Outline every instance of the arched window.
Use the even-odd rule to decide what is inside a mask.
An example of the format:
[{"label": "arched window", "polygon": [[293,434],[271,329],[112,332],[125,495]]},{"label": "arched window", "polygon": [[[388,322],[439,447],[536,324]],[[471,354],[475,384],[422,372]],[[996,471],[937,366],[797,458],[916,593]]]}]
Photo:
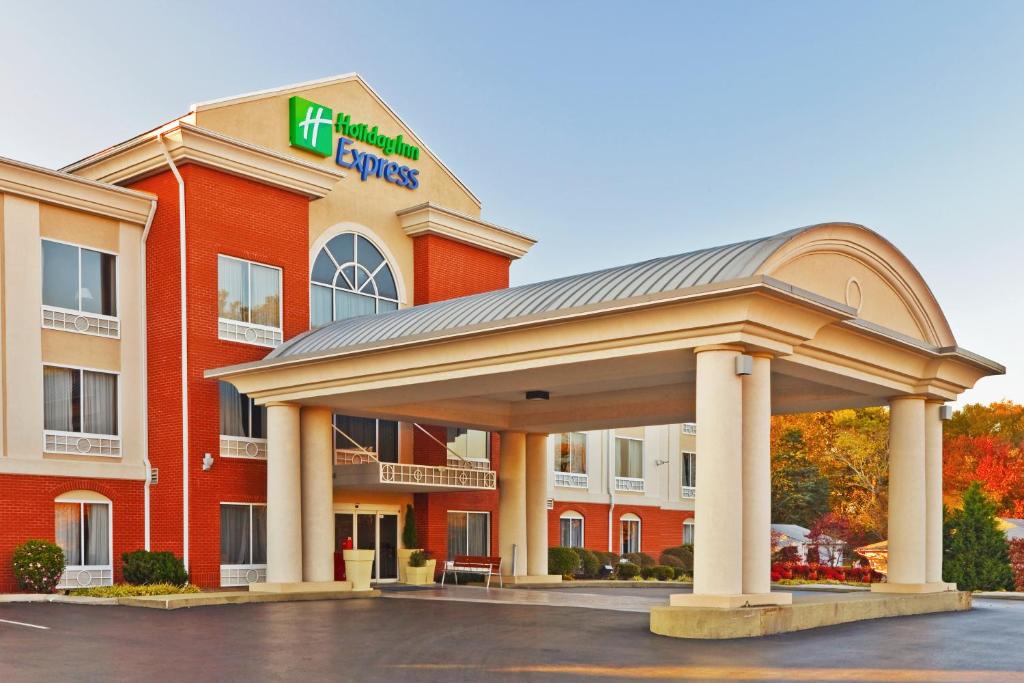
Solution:
[{"label": "arched window", "polygon": [[584,548],[584,518],[580,513],[573,511],[566,511],[560,515],[560,545],[563,547],[580,548]]},{"label": "arched window", "polygon": [[683,545],[693,545],[694,541],[695,522],[692,517],[685,520],[683,524]]},{"label": "arched window", "polygon": [[95,585],[111,585],[113,577],[112,564],[112,526],[111,503],[109,499],[93,491],[75,490],[58,496],[54,501],[55,515],[55,540],[64,552],[66,568],[58,587],[67,588]]},{"label": "arched window", "polygon": [[639,517],[632,513],[626,513],[620,519],[620,554],[632,553],[641,551],[641,521]]},{"label": "arched window", "polygon": [[363,236],[349,232],[340,234],[330,239],[315,257],[311,274],[310,297],[311,326],[315,327],[346,318],[398,310],[398,294],[396,282],[391,267],[379,249]]}]

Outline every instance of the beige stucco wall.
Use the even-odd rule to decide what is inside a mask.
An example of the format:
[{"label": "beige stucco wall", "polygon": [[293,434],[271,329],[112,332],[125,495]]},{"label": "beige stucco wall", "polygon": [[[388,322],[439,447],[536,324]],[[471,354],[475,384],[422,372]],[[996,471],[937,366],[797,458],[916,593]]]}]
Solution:
[{"label": "beige stucco wall", "polygon": [[[412,304],[413,240],[403,232],[395,212],[427,201],[474,216],[480,216],[480,207],[473,198],[424,147],[412,131],[402,125],[359,80],[349,80],[210,108],[200,107],[196,114],[196,125],[347,174],[326,197],[310,203],[309,241],[312,256],[326,239],[338,232],[349,230],[370,232],[398,269],[404,291],[403,304]],[[297,95],[331,108],[335,116],[340,112],[351,115],[353,123],[360,122],[378,126],[381,133],[391,137],[401,134],[404,140],[420,147],[420,156],[416,162],[395,154],[386,158],[419,170],[420,187],[410,190],[374,177],[362,181],[357,171],[337,166],[333,154],[327,158],[290,146],[288,133],[289,115],[289,97]],[[383,157],[381,149],[357,141],[353,147]],[[338,134],[333,134],[335,152]]]},{"label": "beige stucco wall", "polygon": [[[143,454],[144,426],[141,366],[142,340],[142,315],[140,259],[142,226],[13,195],[2,195],[2,258],[0,269],[3,285],[2,312],[2,383],[3,447],[0,456],[0,472],[28,474],[141,479],[145,478]],[[120,340],[41,328],[42,282],[41,239],[45,237],[116,253]],[[122,454],[120,458],[43,453],[43,364],[48,363],[119,372],[120,433]]]}]

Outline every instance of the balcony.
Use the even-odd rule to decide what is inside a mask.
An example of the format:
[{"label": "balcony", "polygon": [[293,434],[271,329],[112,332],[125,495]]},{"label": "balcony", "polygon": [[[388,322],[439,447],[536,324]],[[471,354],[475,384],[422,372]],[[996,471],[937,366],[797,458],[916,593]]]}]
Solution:
[{"label": "balcony", "polygon": [[687,486],[683,485],[681,488],[681,497],[685,499],[691,499],[695,498],[695,487],[691,486]]},{"label": "balcony", "polygon": [[587,473],[577,473],[554,471],[554,485],[558,487],[585,489],[589,489],[589,478]]},{"label": "balcony", "polygon": [[334,486],[341,489],[357,489],[363,491],[420,492],[449,492],[473,490],[494,490],[496,486],[496,474],[493,470],[463,465],[456,467],[384,462],[380,462],[373,451],[357,449],[338,449],[335,453]]},{"label": "balcony", "polygon": [[696,435],[696,423],[682,423],[682,433],[690,435]]},{"label": "balcony", "polygon": [[623,477],[616,476],[615,479],[615,490],[618,492],[644,493],[645,489],[645,482],[643,478]]},{"label": "balcony", "polygon": [[447,460],[447,466],[455,468],[475,469],[486,470],[490,470],[490,462],[488,459],[472,458],[464,458],[456,456],[448,455]]}]

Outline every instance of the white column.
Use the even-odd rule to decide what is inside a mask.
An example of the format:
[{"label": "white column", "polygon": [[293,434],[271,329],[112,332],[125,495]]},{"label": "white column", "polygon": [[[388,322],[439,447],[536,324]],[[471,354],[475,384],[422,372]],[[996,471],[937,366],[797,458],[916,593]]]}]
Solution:
[{"label": "white column", "polygon": [[735,369],[735,361],[740,349],[716,346],[696,350],[696,410],[697,428],[696,441],[698,482],[695,496],[694,595],[733,596],[742,594],[742,520],[743,512],[742,475],[742,383]]},{"label": "white column", "polygon": [[888,584],[925,584],[926,550],[925,423],[925,402],[922,397],[910,396],[891,399],[890,404],[889,510],[888,529]]},{"label": "white column", "polygon": [[527,547],[527,573],[531,576],[548,576],[548,517],[547,502],[549,467],[547,456],[547,434],[528,433],[525,440],[525,472],[526,488],[525,492]]},{"label": "white column", "polygon": [[332,425],[333,413],[329,408],[313,407],[302,407],[301,412],[301,497],[303,580],[313,582],[329,582],[334,580],[333,554],[334,550],[333,481],[333,434]]},{"label": "white column", "polygon": [[925,579],[927,583],[942,583],[943,535],[942,498],[943,423],[940,418],[940,409],[943,403],[928,401],[925,406],[925,474],[926,562]]},{"label": "white column", "polygon": [[754,355],[752,374],[742,379],[742,471],[743,569],[742,592],[746,594],[762,594],[770,592],[771,534],[770,430],[771,426],[771,358],[767,355]]},{"label": "white column", "polygon": [[[528,560],[526,506],[526,435],[522,432],[500,432],[500,459],[498,475],[499,499],[498,525],[499,553],[502,559],[502,573],[511,576],[525,576]],[[515,562],[513,562],[513,546],[515,550]]]},{"label": "white column", "polygon": [[269,403],[267,407],[267,583],[289,583],[302,581],[302,543],[300,461],[300,411],[297,405],[285,403]]}]

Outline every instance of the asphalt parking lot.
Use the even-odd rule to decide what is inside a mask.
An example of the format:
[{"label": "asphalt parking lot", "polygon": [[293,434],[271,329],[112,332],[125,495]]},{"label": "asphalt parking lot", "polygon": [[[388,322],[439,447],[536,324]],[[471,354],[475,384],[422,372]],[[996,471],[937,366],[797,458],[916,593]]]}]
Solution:
[{"label": "asphalt parking lot", "polygon": [[360,600],[239,605],[163,611],[125,607],[52,604],[0,604],[0,681],[268,681],[634,681],[638,680],[997,681],[1024,680],[1024,602],[978,600],[972,612],[900,618],[851,624],[754,640],[684,641],[649,634],[645,613],[557,606],[517,605],[377,598]]}]

